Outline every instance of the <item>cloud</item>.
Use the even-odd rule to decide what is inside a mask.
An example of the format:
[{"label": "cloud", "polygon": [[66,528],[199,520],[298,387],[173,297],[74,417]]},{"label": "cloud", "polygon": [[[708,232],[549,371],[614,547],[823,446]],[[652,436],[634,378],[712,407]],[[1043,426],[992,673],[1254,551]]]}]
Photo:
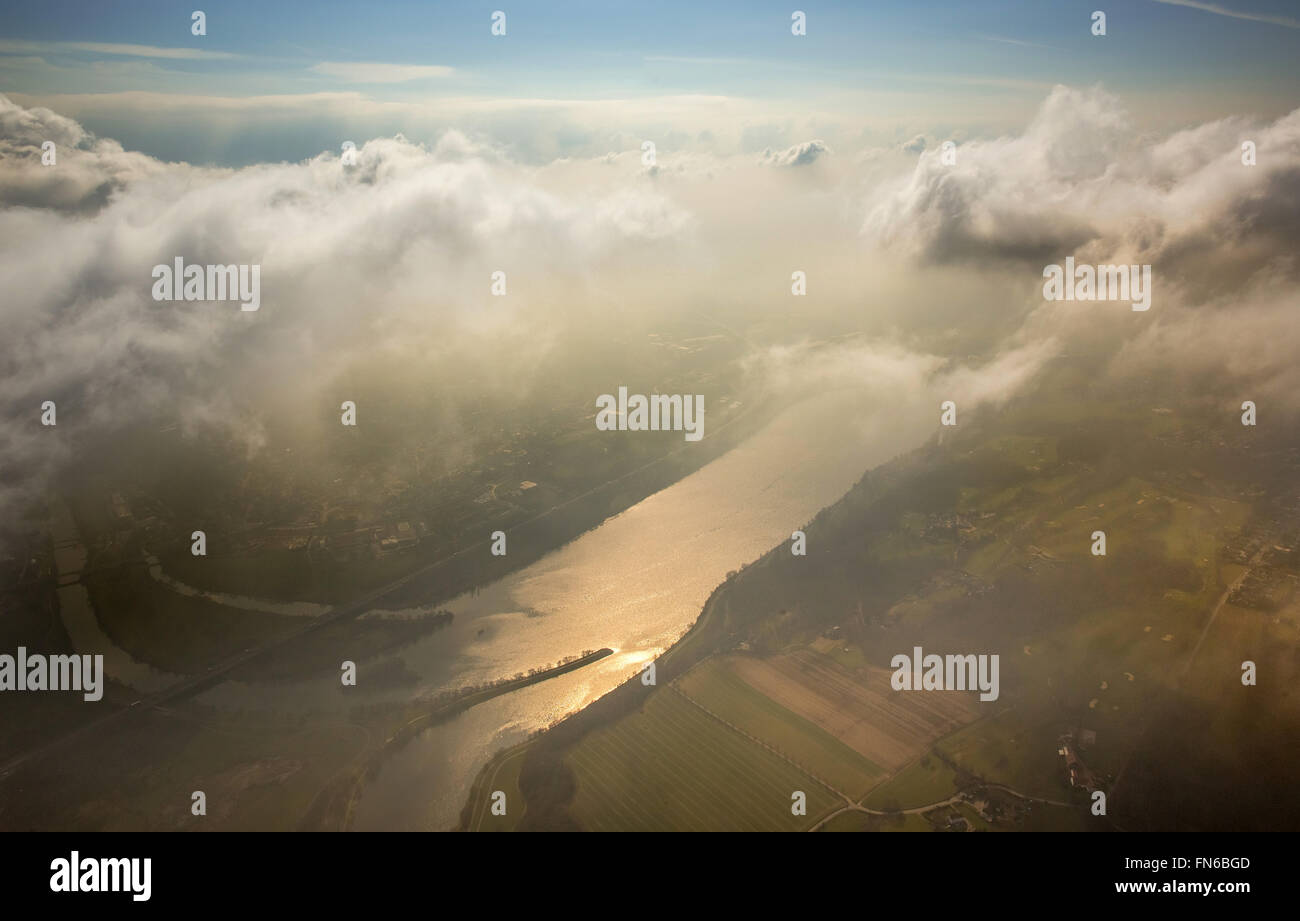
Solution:
[{"label": "cloud", "polygon": [[[923,151],[911,172],[888,178],[866,194],[863,242],[888,258],[908,257],[917,270],[966,277],[970,294],[956,300],[946,315],[958,329],[973,316],[963,303],[977,292],[1001,285],[1004,302],[980,308],[979,323],[1000,327],[1004,349],[1057,339],[1111,381],[1174,393],[1225,399],[1224,394],[1265,394],[1274,412],[1300,412],[1300,380],[1290,356],[1300,349],[1300,326],[1285,306],[1300,280],[1300,109],[1268,123],[1240,116],[1213,121],[1156,138],[1138,129],[1116,98],[1101,90],[1057,87],[1020,134],[959,144],[954,165],[944,166],[938,150]],[[1151,265],[1154,291],[1149,313],[1132,313],[1127,304],[1046,302],[1041,293],[1043,267],[1069,256],[1079,263]],[[1255,145],[1256,166],[1243,164],[1243,143]]]},{"label": "cloud", "polygon": [[[536,174],[465,135],[449,132],[432,149],[396,136],[360,143],[354,166],[329,153],[301,162],[222,169],[162,163],[91,136],[75,122],[44,109],[23,109],[0,96],[0,191],[9,207],[0,211],[0,286],[19,295],[0,304],[3,437],[0,441],[0,509],[11,509],[80,445],[118,436],[144,421],[174,419],[191,431],[215,431],[252,449],[265,442],[266,417],[277,413],[298,419],[339,403],[334,378],[363,362],[410,369],[435,392],[452,392],[474,377],[484,401],[528,394],[538,363],[588,337],[593,311],[611,309],[609,300],[592,301],[587,277],[628,285],[616,308],[632,312],[659,296],[650,285],[674,250],[689,246],[690,212],[633,175],[607,176],[602,183]],[[180,256],[189,264],[260,264],[261,310],[243,314],[234,303],[155,302],[151,268]],[[430,413],[424,420],[453,444],[456,419]],[[490,298],[488,282],[497,269],[508,272],[510,297]],[[57,429],[39,426],[39,406],[48,399],[60,407]],[[57,166],[40,166],[40,142],[50,137],[60,145]]]},{"label": "cloud", "polygon": [[37,54],[82,53],[115,56],[179,60],[226,60],[240,58],[236,53],[189,48],[162,47],[134,44],[89,42],[5,40],[0,40],[0,54]]},{"label": "cloud", "polygon": [[721,66],[748,65],[765,65],[769,62],[763,62],[741,58],[715,57],[699,57],[664,55],[646,55],[641,59],[646,62],[700,65]]},{"label": "cloud", "polygon": [[[641,335],[684,320],[716,325],[750,348],[751,381],[782,393],[849,383],[933,413],[939,399],[995,404],[1024,387],[1057,354],[1090,355],[1112,382],[1214,381],[1288,405],[1300,405],[1300,381],[1291,368],[1300,333],[1286,306],[1295,286],[1300,216],[1300,111],[1268,123],[1239,117],[1210,122],[1162,137],[1147,136],[1106,92],[1056,88],[1019,133],[962,142],[951,167],[931,148],[909,155],[894,142],[869,158],[823,157],[828,145],[812,140],[757,157],[677,150],[673,132],[661,132],[655,173],[642,167],[640,134],[620,133],[599,154],[534,163],[489,131],[442,130],[433,143],[358,135],[356,164],[344,165],[336,153],[231,169],[156,160],[94,135],[65,115],[0,99],[0,287],[22,294],[0,303],[1,511],[32,495],[41,478],[98,438],[111,440],[136,421],[170,420],[256,452],[281,434],[288,420],[326,417],[345,395],[373,385],[366,412],[420,410],[403,437],[437,437],[449,457],[463,457],[480,427],[459,415],[458,399],[516,409],[521,400],[554,398],[553,385],[599,365],[601,387]],[[1041,267],[1073,254],[1080,261],[1153,263],[1153,308],[1145,315],[1116,304],[1044,302]],[[262,309],[245,315],[234,304],[153,302],[151,268],[180,256],[192,264],[261,264]],[[59,402],[58,434],[38,426],[40,402]],[[499,269],[509,276],[509,297],[490,297],[488,279]],[[808,297],[791,300],[793,269],[807,271]],[[58,144],[58,166],[40,166],[40,143]],[[1241,165],[1244,139],[1257,144],[1258,166]],[[350,94],[328,94],[332,103],[346,107]],[[813,161],[817,169],[775,169]]]},{"label": "cloud", "polygon": [[769,148],[764,150],[761,160],[763,164],[780,167],[794,167],[810,165],[831,152],[828,146],[823,141],[814,139],[790,147],[781,151],[774,151]]},{"label": "cloud", "polygon": [[903,152],[913,154],[919,154],[925,150],[927,146],[927,140],[924,135],[918,134],[902,145],[900,148]]},{"label": "cloud", "polygon": [[881,189],[872,201],[863,232],[885,245],[900,246],[918,256],[936,262],[976,258],[1023,258],[1037,261],[1054,252],[1077,247],[1095,235],[1089,210],[1062,207],[1071,192],[1105,175],[1130,127],[1100,93],[1081,93],[1061,87],[1052,92],[1022,136],[966,143],[956,148],[956,165],[945,165],[938,150],[923,152],[911,176]]},{"label": "cloud", "polygon": [[[488,97],[468,95],[425,94],[397,99],[375,98],[356,85],[330,83],[331,92],[210,95],[149,90],[41,95],[10,94],[11,100],[29,107],[42,106],[97,127],[101,134],[122,139],[125,146],[164,152],[168,159],[243,165],[294,156],[309,156],[323,148],[336,149],[342,140],[401,134],[431,144],[449,129],[490,136],[516,160],[540,166],[560,157],[596,157],[610,150],[639,148],[643,140],[655,140],[662,154],[676,150],[665,138],[680,138],[681,149],[728,154],[740,149],[744,128],[778,119],[789,128],[789,120],[761,101],[717,95],[672,94],[649,97],[602,98]],[[785,127],[752,148],[756,152],[784,137]],[[824,119],[825,115],[810,111],[801,114],[809,121]],[[705,130],[713,132],[704,140],[696,140]]]},{"label": "cloud", "polygon": [[437,65],[402,65],[379,62],[321,62],[310,68],[312,71],[354,83],[365,84],[388,84],[447,77],[455,72],[452,67]]},{"label": "cloud", "polygon": [[1156,375],[1169,390],[1180,393],[1185,401],[1212,402],[1221,412],[1230,413],[1248,399],[1267,409],[1276,422],[1300,410],[1300,364],[1295,361],[1300,335],[1296,330],[1294,282],[1272,277],[1240,295],[1216,298],[1203,304],[1187,305],[1156,318],[1137,334],[1119,344],[1108,371],[1118,380],[1142,388]]},{"label": "cloud", "polygon": [[1042,48],[1052,50],[1061,50],[1052,46],[1030,41],[994,35],[976,34],[974,37],[980,40],[1025,47],[1029,47]]},{"label": "cloud", "polygon": [[[1239,118],[1216,121],[1154,140],[1138,131],[1118,100],[1099,89],[1081,90],[1057,87],[1021,135],[959,144],[954,165],[944,165],[940,150],[924,151],[911,174],[885,184],[868,198],[863,235],[882,246],[900,249],[926,262],[1001,261],[1041,266],[1087,248],[1100,261],[1121,258],[1194,273],[1207,259],[1223,268],[1227,260],[1248,271],[1289,250],[1297,236],[1296,202],[1300,200],[1300,109],[1267,125]],[[1258,167],[1243,166],[1241,144],[1250,139],[1259,148]]]},{"label": "cloud", "polygon": [[952,399],[966,412],[986,405],[999,406],[1020,390],[1060,351],[1060,344],[1053,338],[1011,346],[981,361],[957,361],[935,354],[913,350],[888,340],[858,338],[828,345],[806,342],[771,347],[749,357],[746,365],[751,374],[783,397],[818,394],[849,387],[872,395],[912,419],[918,413],[928,420],[931,408],[937,416],[940,401]]},{"label": "cloud", "polygon": [[[952,88],[952,75],[934,75],[933,81],[950,89],[923,106],[916,96],[882,88],[845,90],[812,107],[806,101],[701,93],[632,94],[597,98],[483,94],[476,80],[472,86],[453,74],[445,85],[464,92],[419,93],[419,84],[347,84],[303,69],[281,65],[270,71],[240,70],[224,94],[212,94],[208,76],[169,71],[170,75],[95,76],[96,93],[74,91],[85,84],[85,72],[12,74],[10,99],[26,107],[48,107],[124,145],[170,160],[237,166],[277,159],[306,157],[350,139],[403,135],[430,144],[450,128],[491,137],[516,160],[541,166],[561,157],[589,158],[655,141],[661,153],[687,152],[728,157],[747,152],[755,159],[766,149],[779,152],[814,137],[839,157],[847,161],[867,148],[893,146],[910,135],[974,120],[986,131],[1018,128],[1050,86],[975,98]],[[299,93],[305,81],[333,92]],[[907,82],[907,76],[882,73],[881,80]],[[46,86],[41,93],[21,93],[19,86]]]},{"label": "cloud", "polygon": [[1222,16],[1239,19],[1273,24],[1295,29],[1300,29],[1300,21],[1292,17],[1267,14],[1261,14],[1227,8],[1218,4],[1209,3],[1198,0],[1153,0],[1158,3],[1189,8]]},{"label": "cloud", "polygon": [[[94,211],[104,206],[113,192],[124,187],[134,180],[160,171],[164,165],[144,155],[126,152],[114,141],[96,139],[73,120],[43,108],[25,109],[0,96],[0,205],[50,208],[70,212]],[[53,142],[56,166],[44,166],[41,161],[42,147],[45,142]]]}]

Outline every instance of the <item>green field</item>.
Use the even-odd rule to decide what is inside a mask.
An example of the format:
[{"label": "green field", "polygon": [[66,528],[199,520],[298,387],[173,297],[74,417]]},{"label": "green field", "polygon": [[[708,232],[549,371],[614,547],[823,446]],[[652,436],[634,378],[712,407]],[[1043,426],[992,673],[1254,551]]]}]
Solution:
[{"label": "green field", "polygon": [[93,575],[86,580],[97,617],[111,639],[137,659],[164,670],[179,673],[195,672],[247,647],[259,645],[299,625],[296,618],[229,607],[200,598],[179,594],[137,571],[128,578],[113,573]]},{"label": "green field", "polygon": [[[680,695],[665,688],[651,696],[640,711],[584,738],[566,758],[578,781],[571,812],[585,828],[599,831],[734,830],[757,831],[803,831],[844,802],[802,771],[716,721]],[[791,815],[792,792],[803,791],[807,797],[807,816]]]},{"label": "green field", "polygon": [[1105,830],[1105,819],[1093,816],[1087,808],[1068,808],[1045,804],[1034,804],[1022,824],[1016,830],[1033,831],[1076,832]]},{"label": "green field", "polygon": [[848,811],[836,816],[818,830],[822,832],[925,832],[934,830],[920,815],[877,816],[858,811]]},{"label": "green field", "polygon": [[1004,784],[1027,795],[1066,801],[1069,792],[1064,780],[1063,759],[1057,754],[1056,727],[1052,723],[1030,728],[1024,725],[1024,714],[1012,711],[961,729],[938,744],[938,748],[954,762],[984,780]]},{"label": "green field", "polygon": [[[363,726],[341,720],[304,726],[299,722],[218,716],[182,705],[167,714],[151,713],[102,737],[97,760],[48,759],[36,768],[24,767],[23,772],[39,771],[43,779],[80,791],[80,797],[49,801],[14,798],[5,819],[10,827],[40,830],[78,827],[94,831],[241,831],[291,829],[304,817],[318,794],[365,750],[370,735]],[[192,792],[205,792],[207,814],[192,815]]]},{"label": "green field", "polygon": [[[472,809],[467,830],[479,832],[501,832],[516,830],[526,811],[525,799],[519,788],[519,778],[528,748],[524,746],[518,746],[498,755],[483,773],[472,794]],[[506,815],[493,815],[491,797],[497,790],[505,794]]]},{"label": "green field", "polygon": [[678,685],[686,694],[722,718],[749,734],[762,740],[834,787],[855,799],[861,796],[885,775],[885,771],[819,727],[786,709],[750,686],[728,668],[725,662],[713,660],[702,664],[681,679]]},{"label": "green field", "polygon": [[874,789],[862,803],[869,808],[885,810],[914,808],[946,799],[956,793],[956,777],[954,771],[934,756],[920,759],[901,771],[889,781]]}]

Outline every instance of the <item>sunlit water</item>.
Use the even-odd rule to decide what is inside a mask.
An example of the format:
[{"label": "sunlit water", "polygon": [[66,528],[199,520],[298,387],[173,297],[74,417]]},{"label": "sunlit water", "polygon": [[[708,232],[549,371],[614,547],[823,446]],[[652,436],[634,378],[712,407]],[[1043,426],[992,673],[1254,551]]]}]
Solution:
[{"label": "sunlit water", "polygon": [[759,557],[844,494],[865,471],[920,443],[934,427],[927,414],[894,408],[878,417],[864,416],[862,393],[841,390],[794,407],[739,447],[520,572],[446,606],[456,614],[455,627],[412,645],[402,654],[409,666],[422,673],[439,672],[455,683],[478,683],[550,663],[583,650],[609,646],[616,654],[580,670],[480,704],[443,725],[429,729],[388,759],[357,805],[353,826],[359,829],[438,829],[454,827],[475,775],[493,754],[612,690],[644,661],[659,654],[689,629],[713,589],[733,570]]}]

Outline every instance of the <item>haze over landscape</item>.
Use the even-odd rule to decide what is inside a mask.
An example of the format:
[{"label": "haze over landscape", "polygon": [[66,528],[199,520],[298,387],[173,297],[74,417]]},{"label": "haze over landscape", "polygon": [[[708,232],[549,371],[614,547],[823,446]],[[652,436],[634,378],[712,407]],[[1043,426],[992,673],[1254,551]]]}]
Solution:
[{"label": "haze over landscape", "polygon": [[[619,9],[527,3],[510,9],[231,3],[202,17],[154,2],[123,9],[60,2],[6,10],[0,58],[0,691],[0,775],[0,829],[981,831],[1296,830],[1300,808],[1286,765],[1300,722],[1300,437],[1296,254],[1300,236],[1300,21],[1286,2],[1150,0],[1105,11],[1099,32],[1094,4],[943,1],[922,13],[905,2],[792,9],[766,3]],[[102,657],[101,699],[56,684],[57,656]]]}]

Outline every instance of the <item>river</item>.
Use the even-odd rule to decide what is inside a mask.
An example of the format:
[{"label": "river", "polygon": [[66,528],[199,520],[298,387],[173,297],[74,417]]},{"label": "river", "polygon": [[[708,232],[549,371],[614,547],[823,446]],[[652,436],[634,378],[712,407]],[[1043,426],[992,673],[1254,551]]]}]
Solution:
[{"label": "river", "polygon": [[690,628],[713,589],[732,571],[762,555],[843,495],[864,472],[921,443],[935,428],[933,413],[906,410],[896,404],[877,416],[864,413],[865,393],[843,389],[795,405],[737,448],[521,571],[444,606],[456,613],[455,626],[408,646],[401,654],[409,667],[445,686],[487,681],[548,664],[587,649],[609,646],[616,653],[586,668],[480,704],[446,723],[429,729],[391,756],[362,792],[353,820],[356,829],[436,830],[454,827],[475,775],[494,754],[613,689],[645,661],[659,655]]}]

